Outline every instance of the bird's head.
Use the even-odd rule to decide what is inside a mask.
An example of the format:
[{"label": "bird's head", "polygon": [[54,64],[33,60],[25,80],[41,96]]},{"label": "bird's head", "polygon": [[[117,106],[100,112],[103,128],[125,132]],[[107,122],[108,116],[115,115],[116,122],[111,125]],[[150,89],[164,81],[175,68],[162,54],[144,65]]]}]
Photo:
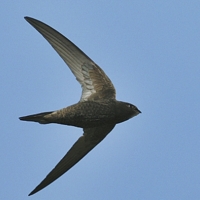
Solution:
[{"label": "bird's head", "polygon": [[125,121],[139,114],[140,113],[142,112],[134,105],[126,102],[124,102],[118,101],[117,103],[117,107],[116,111],[117,115],[117,119],[118,123]]}]

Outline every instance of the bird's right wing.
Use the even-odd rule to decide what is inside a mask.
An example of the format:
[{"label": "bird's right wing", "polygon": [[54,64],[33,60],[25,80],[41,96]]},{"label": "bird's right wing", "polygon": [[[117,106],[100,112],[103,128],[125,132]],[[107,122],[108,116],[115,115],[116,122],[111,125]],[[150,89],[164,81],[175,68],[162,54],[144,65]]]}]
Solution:
[{"label": "bird's right wing", "polygon": [[115,89],[111,81],[100,67],[94,62],[82,51],[74,44],[68,39],[57,31],[44,23],[38,20],[28,17],[24,17],[36,30],[42,34],[44,38],[48,41],[69,67],[72,72],[82,87],[82,92],[81,101],[85,101],[95,99],[115,99]]},{"label": "bird's right wing", "polygon": [[72,167],[80,160],[90,151],[99,143],[104,139],[109,132],[113,129],[115,125],[113,124],[109,124],[111,125],[106,125],[98,127],[92,128],[86,128],[85,127],[83,136],[80,137],[67,153],[55,167],[46,177],[29,195],[29,196],[39,191],[45,187],[50,184],[66,172]]}]

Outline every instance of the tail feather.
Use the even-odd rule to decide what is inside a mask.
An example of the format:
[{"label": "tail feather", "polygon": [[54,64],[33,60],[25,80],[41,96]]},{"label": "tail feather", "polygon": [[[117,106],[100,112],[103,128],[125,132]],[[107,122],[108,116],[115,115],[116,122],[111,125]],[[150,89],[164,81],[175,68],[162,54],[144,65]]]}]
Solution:
[{"label": "tail feather", "polygon": [[37,122],[41,124],[46,124],[51,123],[44,117],[52,113],[53,111],[50,112],[45,112],[37,114],[30,115],[21,117],[19,117],[20,120],[25,121],[30,121]]}]

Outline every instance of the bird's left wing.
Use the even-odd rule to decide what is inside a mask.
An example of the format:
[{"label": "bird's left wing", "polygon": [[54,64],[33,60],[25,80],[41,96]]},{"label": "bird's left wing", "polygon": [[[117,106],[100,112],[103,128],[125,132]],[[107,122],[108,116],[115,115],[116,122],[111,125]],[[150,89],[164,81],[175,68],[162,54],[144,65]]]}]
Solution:
[{"label": "bird's left wing", "polygon": [[77,80],[82,86],[82,92],[81,101],[85,101],[95,99],[115,99],[116,93],[115,89],[112,83],[108,77],[102,69],[93,61],[81,50],[67,38],[51,27],[44,23],[38,20],[28,17],[24,17],[37,31],[41,33],[44,38],[48,41],[69,67],[72,72],[75,76]]},{"label": "bird's left wing", "polygon": [[110,131],[114,128],[115,124],[108,124],[110,125],[99,126],[101,127],[90,128],[86,128],[84,129],[84,133],[76,142],[67,153],[55,167],[46,177],[29,195],[29,196],[39,191],[45,187],[50,184],[66,172],[72,167],[80,160],[90,151],[99,143],[103,140]]}]

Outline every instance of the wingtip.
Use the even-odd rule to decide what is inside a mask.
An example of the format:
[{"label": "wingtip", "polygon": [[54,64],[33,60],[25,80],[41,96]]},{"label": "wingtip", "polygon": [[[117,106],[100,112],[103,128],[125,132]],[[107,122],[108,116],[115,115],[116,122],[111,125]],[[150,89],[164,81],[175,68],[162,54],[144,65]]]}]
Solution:
[{"label": "wingtip", "polygon": [[30,196],[36,193],[38,191],[34,192],[34,189],[32,192],[27,195]]},{"label": "wingtip", "polygon": [[37,186],[34,190],[29,193],[28,196],[30,196],[38,192],[42,189],[44,188],[40,188]]},{"label": "wingtip", "polygon": [[45,179],[39,184],[39,185],[34,188],[36,189],[34,189],[27,195],[30,196],[40,191],[50,184],[51,183],[47,184],[43,184],[43,183]]},{"label": "wingtip", "polygon": [[31,17],[25,16],[24,19],[27,20]]},{"label": "wingtip", "polygon": [[31,22],[31,21],[35,20],[35,19],[31,17],[25,16],[24,18],[27,22]]},{"label": "wingtip", "polygon": [[30,194],[27,195],[29,196],[33,195],[32,191]]}]

